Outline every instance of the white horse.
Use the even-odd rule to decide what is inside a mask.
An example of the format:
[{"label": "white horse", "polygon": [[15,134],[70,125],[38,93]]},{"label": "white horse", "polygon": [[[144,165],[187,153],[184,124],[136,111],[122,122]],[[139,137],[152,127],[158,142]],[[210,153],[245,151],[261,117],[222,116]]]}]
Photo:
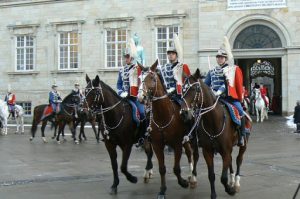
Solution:
[{"label": "white horse", "polygon": [[[7,135],[7,123],[10,112],[9,114],[9,108],[6,102],[0,99],[0,121],[2,124],[2,133],[3,135]],[[20,125],[21,127],[21,132],[23,135],[24,131],[24,111],[23,107],[19,105],[15,105],[15,116],[16,124],[17,128],[16,133],[19,133]]]},{"label": "white horse", "polygon": [[255,97],[255,107],[257,118],[257,122],[263,122],[263,121],[265,118],[268,119],[268,111],[264,101],[261,95],[261,93],[259,89],[254,89]]}]

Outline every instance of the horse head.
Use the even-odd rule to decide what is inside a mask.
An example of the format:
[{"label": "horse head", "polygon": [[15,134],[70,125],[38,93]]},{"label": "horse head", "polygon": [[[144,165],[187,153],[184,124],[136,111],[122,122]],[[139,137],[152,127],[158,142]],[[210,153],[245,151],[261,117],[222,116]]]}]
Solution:
[{"label": "horse head", "polygon": [[166,92],[161,80],[160,75],[157,69],[158,61],[157,59],[156,62],[147,70],[149,71],[144,72],[142,76],[142,81],[141,88],[142,94],[139,95],[140,102],[143,99],[150,100],[163,96]]},{"label": "horse head", "polygon": [[180,113],[182,117],[185,122],[189,121],[193,119],[193,114],[194,110],[198,107],[199,101],[202,101],[203,104],[203,94],[202,85],[201,87],[202,82],[201,77],[202,77],[199,69],[197,69],[194,74],[186,78],[182,88],[183,95],[182,96],[183,102],[181,105],[181,109]]},{"label": "horse head", "polygon": [[87,85],[84,92],[85,96],[85,105],[86,107],[84,108],[91,108],[92,110],[98,108],[99,108],[98,105],[103,103],[104,102],[104,98],[102,88],[100,83],[100,79],[98,75],[96,75],[95,79],[92,79],[92,81],[86,73],[86,81]]},{"label": "horse head", "polygon": [[258,89],[254,89],[254,95],[255,95],[254,99],[256,100],[260,98],[261,98],[261,91]]}]

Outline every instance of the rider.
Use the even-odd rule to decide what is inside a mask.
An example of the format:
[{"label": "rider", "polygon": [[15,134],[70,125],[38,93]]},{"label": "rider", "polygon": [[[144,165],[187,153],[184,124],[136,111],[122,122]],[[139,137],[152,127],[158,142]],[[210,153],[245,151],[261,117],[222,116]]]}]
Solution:
[{"label": "rider", "polygon": [[237,65],[231,66],[228,63],[228,53],[222,48],[217,51],[216,60],[218,64],[215,68],[209,71],[206,77],[205,82],[208,86],[210,86],[214,94],[229,102],[235,106],[238,110],[241,117],[241,124],[240,135],[238,141],[238,146],[243,146],[245,141],[244,140],[244,136],[246,135],[245,128],[245,118],[243,110],[241,103],[243,99],[242,92],[243,94],[243,77],[241,69]]},{"label": "rider", "polygon": [[16,99],[15,94],[11,92],[11,88],[9,87],[8,86],[8,91],[5,97],[5,98],[4,102],[5,100],[8,106],[10,114],[11,112],[12,118],[13,119],[15,119],[15,109]]},{"label": "rider", "polygon": [[180,104],[181,104],[182,100],[181,98],[182,92],[182,86],[185,80],[185,79],[191,75],[188,65],[184,63],[182,63],[180,59],[182,51],[181,50],[180,42],[175,42],[175,40],[179,40],[178,39],[177,35],[174,34],[174,45],[168,48],[167,50],[167,54],[169,62],[164,65],[160,67],[160,73],[162,76],[163,82],[167,90],[167,92],[171,97],[173,100]]},{"label": "rider", "polygon": [[[80,88],[80,86],[78,82],[77,81],[74,85],[74,89],[72,90],[72,94],[74,95],[78,95],[80,99],[80,103],[82,101],[84,96]],[[75,116],[74,114],[75,118],[78,118],[78,106],[75,106],[74,108]]]},{"label": "rider", "polygon": [[142,145],[147,126],[145,116],[144,104],[143,106],[137,99],[138,89],[141,83],[139,77],[141,74],[141,68],[136,64],[136,60],[135,59],[136,55],[132,55],[132,51],[130,48],[126,48],[123,53],[123,56],[125,60],[125,64],[121,70],[119,72],[117,83],[117,91],[119,95],[123,98],[127,98],[131,104],[134,104],[137,108],[139,112],[140,116],[140,118],[139,118],[141,122],[139,128],[139,138],[138,145]]},{"label": "rider", "polygon": [[269,105],[269,101],[267,97],[268,94],[267,87],[263,86],[263,84],[261,84],[259,90],[260,88],[261,95],[264,101],[267,108],[268,110]]},{"label": "rider", "polygon": [[57,87],[59,87],[55,84],[52,85],[52,89],[49,93],[49,103],[52,107],[53,111],[54,114],[58,113],[60,108],[60,104],[62,101],[62,100],[59,93],[58,94]]}]

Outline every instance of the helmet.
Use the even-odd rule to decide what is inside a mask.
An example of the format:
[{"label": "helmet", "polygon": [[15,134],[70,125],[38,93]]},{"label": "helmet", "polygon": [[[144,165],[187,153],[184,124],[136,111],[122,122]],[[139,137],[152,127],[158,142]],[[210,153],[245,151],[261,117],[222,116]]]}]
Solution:
[{"label": "helmet", "polygon": [[80,86],[78,82],[77,82],[73,85],[76,86]]},{"label": "helmet", "polygon": [[216,57],[223,57],[227,58],[228,57],[226,51],[222,49],[219,49],[216,55]]},{"label": "helmet", "polygon": [[52,88],[54,88],[58,87],[55,83],[54,85],[53,83]]},{"label": "helmet", "polygon": [[177,55],[177,51],[175,47],[172,46],[167,49],[167,53],[172,52],[176,53]]},{"label": "helmet", "polygon": [[130,56],[131,58],[131,52],[130,48],[126,48],[124,49],[123,50],[123,57]]}]

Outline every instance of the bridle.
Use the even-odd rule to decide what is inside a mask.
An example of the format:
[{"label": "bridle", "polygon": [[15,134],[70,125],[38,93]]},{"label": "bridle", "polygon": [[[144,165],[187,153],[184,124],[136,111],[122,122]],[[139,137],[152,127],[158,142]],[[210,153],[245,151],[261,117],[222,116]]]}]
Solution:
[{"label": "bridle", "polygon": [[[216,106],[219,100],[220,96],[219,95],[213,105],[207,107],[203,107],[204,105],[204,98],[202,86],[200,80],[198,80],[195,82],[191,84],[190,81],[190,77],[186,77],[183,88],[183,93],[182,98],[186,106],[188,111],[192,110],[193,112],[193,116],[195,120],[195,122],[190,131],[188,135],[184,137],[184,142],[188,141],[190,138],[192,133],[196,127],[198,127],[200,122],[203,115],[213,110]],[[201,124],[202,128],[209,138],[212,140],[216,138],[222,134],[224,132],[226,120],[225,119],[226,116],[224,110],[224,120],[223,124],[222,129],[217,135],[213,135],[208,132],[205,128],[202,120]],[[193,105],[190,107],[185,98],[187,95],[189,90],[196,86],[196,92],[194,97],[190,104]]]},{"label": "bridle", "polygon": [[[105,100],[102,87],[100,82],[99,81],[99,86],[95,87],[94,85],[93,87],[92,81],[89,81],[85,91],[85,99],[87,107],[91,110],[93,114],[99,115],[101,116],[101,120],[104,130],[104,136],[106,136],[108,140],[109,138],[109,130],[113,130],[118,128],[121,124],[124,119],[124,109],[122,116],[117,124],[113,126],[106,125],[104,113],[106,113],[114,109],[119,105],[120,105],[123,100],[124,99],[119,100],[118,102],[111,106],[107,107],[103,107]],[[91,107],[89,107],[89,104],[86,99],[90,95],[92,90],[96,91],[94,92],[96,93]],[[98,104],[101,104],[99,108]],[[102,99],[102,102],[99,100]],[[89,86],[90,84],[90,87],[87,87]]]},{"label": "bridle", "polygon": [[[152,131],[151,125],[152,123],[161,131],[166,128],[171,124],[174,119],[175,115],[175,109],[173,103],[172,104],[173,109],[173,113],[170,120],[164,125],[160,125],[154,120],[153,111],[153,103],[162,99],[168,98],[168,97],[167,93],[161,96],[157,96],[158,84],[158,77],[157,73],[153,72],[154,71],[149,70],[146,74],[145,78],[142,79],[142,89],[144,94],[145,93],[146,93],[146,98],[149,103],[148,102],[148,107],[150,111],[150,115],[149,122],[148,132]],[[154,76],[155,84],[155,90],[154,92],[152,90],[152,89],[146,87],[145,80],[149,74]],[[170,101],[171,103],[171,100]]]}]

